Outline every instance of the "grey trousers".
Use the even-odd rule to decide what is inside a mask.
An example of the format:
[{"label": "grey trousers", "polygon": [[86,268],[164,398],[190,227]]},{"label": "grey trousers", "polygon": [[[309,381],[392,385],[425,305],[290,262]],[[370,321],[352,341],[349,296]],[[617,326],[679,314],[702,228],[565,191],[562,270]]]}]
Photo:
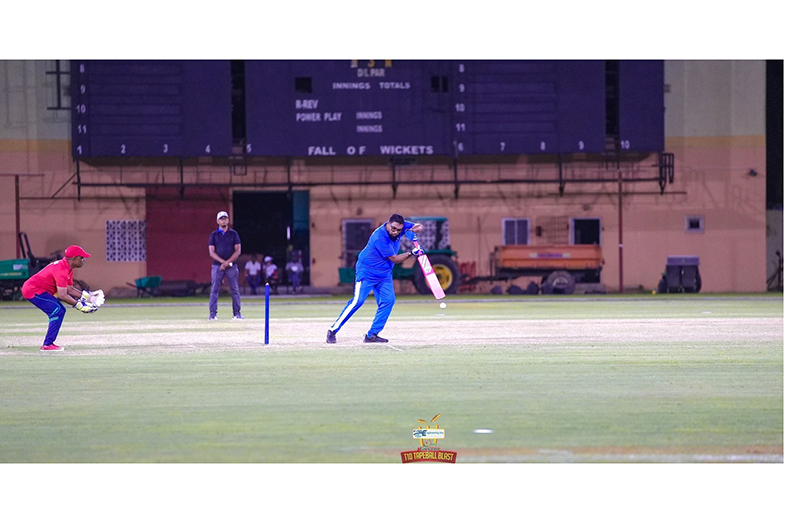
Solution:
[{"label": "grey trousers", "polygon": [[233,266],[222,270],[220,265],[212,265],[212,275],[210,296],[209,311],[211,316],[216,316],[218,307],[218,299],[221,285],[224,277],[227,276],[232,302],[233,315],[240,315],[241,307],[239,285],[238,277],[239,273],[238,266],[234,264]]}]

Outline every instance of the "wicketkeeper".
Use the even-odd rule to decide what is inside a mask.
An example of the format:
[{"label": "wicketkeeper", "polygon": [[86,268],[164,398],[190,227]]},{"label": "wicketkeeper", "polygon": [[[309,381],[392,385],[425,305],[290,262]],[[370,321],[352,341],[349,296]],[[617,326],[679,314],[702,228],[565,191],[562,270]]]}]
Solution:
[{"label": "wicketkeeper", "polygon": [[61,302],[65,302],[84,313],[94,313],[105,301],[104,292],[100,290],[92,292],[82,291],[73,286],[73,269],[83,267],[85,260],[91,256],[78,245],[72,245],[65,250],[65,257],[48,265],[40,271],[32,276],[22,286],[22,296],[43,311],[50,318],[47,333],[40,351],[63,351],[63,347],[54,344],[66,313],[66,308]]},{"label": "wicketkeeper", "polygon": [[401,215],[393,214],[388,221],[374,231],[364,249],[359,253],[356,268],[354,294],[327,333],[327,343],[336,343],[336,334],[350,317],[362,306],[369,294],[373,291],[378,307],[372,324],[364,339],[365,343],[384,343],[388,340],[379,336],[387,321],[395,301],[392,271],[394,264],[400,264],[412,256],[418,256],[424,252],[417,248],[411,252],[398,254],[402,234],[418,233],[423,230],[423,225],[405,221]]}]

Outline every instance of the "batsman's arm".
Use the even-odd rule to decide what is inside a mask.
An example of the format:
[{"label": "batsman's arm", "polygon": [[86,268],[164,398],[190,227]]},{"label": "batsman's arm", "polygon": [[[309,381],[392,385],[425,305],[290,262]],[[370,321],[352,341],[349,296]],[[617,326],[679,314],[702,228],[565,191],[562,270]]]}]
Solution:
[{"label": "batsman's arm", "polygon": [[410,252],[405,252],[388,257],[389,260],[396,264],[398,264],[402,263],[409,258],[413,256],[414,255]]}]

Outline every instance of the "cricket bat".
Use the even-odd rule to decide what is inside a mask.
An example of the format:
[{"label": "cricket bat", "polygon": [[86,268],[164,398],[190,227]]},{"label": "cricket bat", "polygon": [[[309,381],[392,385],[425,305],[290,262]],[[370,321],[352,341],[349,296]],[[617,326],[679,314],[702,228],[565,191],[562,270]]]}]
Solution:
[{"label": "cricket bat", "polygon": [[[424,254],[418,257],[418,261],[428,285],[432,292],[435,298],[439,300],[444,298],[445,294],[439,282],[432,266],[426,254]],[[420,247],[418,241],[413,241],[414,246],[418,248]]]}]

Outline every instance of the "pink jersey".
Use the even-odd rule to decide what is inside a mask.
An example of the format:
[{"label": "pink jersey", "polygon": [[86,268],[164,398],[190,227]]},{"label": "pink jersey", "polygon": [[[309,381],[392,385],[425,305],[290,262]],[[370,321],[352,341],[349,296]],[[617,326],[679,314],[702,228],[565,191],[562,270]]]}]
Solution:
[{"label": "pink jersey", "polygon": [[55,296],[57,295],[57,287],[66,287],[73,286],[73,271],[67,258],[62,259],[51,263],[40,271],[29,278],[23,285],[22,290],[22,294],[25,299],[33,298],[36,295],[46,292]]}]

